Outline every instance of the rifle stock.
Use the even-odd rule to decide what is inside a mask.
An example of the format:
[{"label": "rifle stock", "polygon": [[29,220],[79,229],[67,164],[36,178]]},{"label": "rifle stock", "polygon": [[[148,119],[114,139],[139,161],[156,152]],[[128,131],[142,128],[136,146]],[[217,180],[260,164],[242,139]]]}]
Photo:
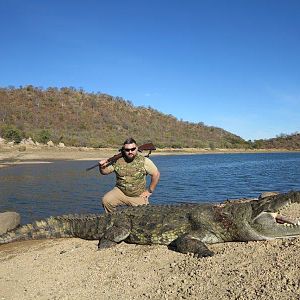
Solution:
[{"label": "rifle stock", "polygon": [[[148,144],[144,144],[138,147],[138,151],[141,152],[147,150],[145,151],[149,151],[148,157],[151,152],[151,151],[156,150],[156,147],[151,143],[146,143]],[[111,157],[106,161],[108,161],[110,165],[111,164],[115,162],[123,156],[122,153],[123,152],[121,152]],[[97,163],[97,164],[90,167],[85,170],[87,171],[91,170],[99,166],[99,163]],[[119,150],[122,151],[122,149]]]}]

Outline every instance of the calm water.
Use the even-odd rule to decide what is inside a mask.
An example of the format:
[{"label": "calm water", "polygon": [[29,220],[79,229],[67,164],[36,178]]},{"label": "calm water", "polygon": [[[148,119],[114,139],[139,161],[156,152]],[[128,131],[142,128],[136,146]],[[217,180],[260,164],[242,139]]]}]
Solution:
[{"label": "calm water", "polygon": [[[196,155],[162,156],[155,156],[151,158],[159,168],[161,173],[161,180],[151,199],[152,204],[188,202],[216,202],[228,199],[244,197],[257,197],[262,191],[275,191],[286,192],[290,190],[300,190],[300,153],[272,153],[270,154],[218,154]],[[69,213],[95,213],[103,211],[99,201],[103,194],[113,188],[115,181],[114,175],[103,176],[99,174],[97,169],[88,172],[84,170],[95,163],[90,161],[67,162],[67,161],[48,164],[30,164],[0,169],[0,211],[12,210],[20,213],[22,217],[22,223],[26,223],[53,215],[59,215]]]}]

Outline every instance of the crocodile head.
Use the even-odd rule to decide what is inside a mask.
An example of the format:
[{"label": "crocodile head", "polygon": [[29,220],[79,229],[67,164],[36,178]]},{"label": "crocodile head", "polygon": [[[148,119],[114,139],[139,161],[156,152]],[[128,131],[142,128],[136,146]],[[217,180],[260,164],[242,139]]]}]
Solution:
[{"label": "crocodile head", "polygon": [[[300,236],[300,191],[296,192],[291,192],[268,197],[262,199],[251,203],[252,211],[252,215],[249,224],[251,227],[261,239],[269,239],[284,238]],[[299,215],[296,214],[298,209]]]},{"label": "crocodile head", "polygon": [[[291,192],[267,197],[259,200],[235,201],[223,204],[218,212],[220,212],[218,219],[226,230],[224,237],[224,241],[236,240],[237,241],[266,240],[280,238],[286,238],[300,236],[300,192],[300,191],[296,192]],[[299,215],[296,216],[289,215],[283,211],[296,213],[295,212],[299,211]],[[293,212],[293,206],[296,208]]]}]

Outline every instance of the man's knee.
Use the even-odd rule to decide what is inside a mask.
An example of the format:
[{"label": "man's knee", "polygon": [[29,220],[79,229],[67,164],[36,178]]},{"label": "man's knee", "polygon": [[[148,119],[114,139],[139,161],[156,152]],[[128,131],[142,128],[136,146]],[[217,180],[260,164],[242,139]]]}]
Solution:
[{"label": "man's knee", "polygon": [[102,197],[102,206],[104,207],[111,206],[112,204],[112,197],[110,197],[110,196],[108,193],[106,194]]},{"label": "man's knee", "polygon": [[109,198],[110,200],[109,195],[108,197],[106,193],[102,198],[102,205],[104,206],[109,203]]},{"label": "man's knee", "polygon": [[105,194],[102,198],[102,205],[106,212],[111,212],[115,210],[116,202],[115,204],[115,199],[112,194],[112,193],[109,192]]}]

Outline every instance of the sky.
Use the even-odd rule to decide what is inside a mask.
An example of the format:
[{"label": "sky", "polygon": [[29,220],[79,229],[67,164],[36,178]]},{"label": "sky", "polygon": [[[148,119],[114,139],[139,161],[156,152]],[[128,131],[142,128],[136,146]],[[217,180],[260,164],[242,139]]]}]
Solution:
[{"label": "sky", "polygon": [[32,85],[38,87],[74,87],[89,92],[101,92],[130,101],[136,106],[151,107],[165,114],[170,114],[181,120],[222,128],[247,140],[272,138],[282,134],[291,134],[300,131],[300,1],[294,0],[114,0],[107,1],[99,0],[0,0],[0,87]]}]

